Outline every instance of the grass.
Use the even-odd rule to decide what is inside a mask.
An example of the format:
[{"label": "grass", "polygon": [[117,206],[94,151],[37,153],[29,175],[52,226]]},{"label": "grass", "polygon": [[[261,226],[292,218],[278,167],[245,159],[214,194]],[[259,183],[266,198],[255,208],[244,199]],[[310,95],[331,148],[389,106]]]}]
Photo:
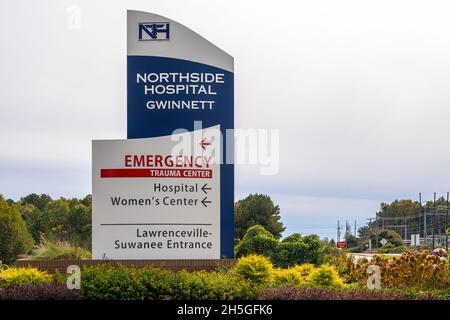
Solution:
[{"label": "grass", "polygon": [[71,245],[69,242],[65,241],[54,240],[50,240],[46,238],[42,238],[41,243],[33,252],[29,259],[34,260],[64,260],[77,259],[82,260],[91,259],[91,253],[87,250],[78,246]]}]

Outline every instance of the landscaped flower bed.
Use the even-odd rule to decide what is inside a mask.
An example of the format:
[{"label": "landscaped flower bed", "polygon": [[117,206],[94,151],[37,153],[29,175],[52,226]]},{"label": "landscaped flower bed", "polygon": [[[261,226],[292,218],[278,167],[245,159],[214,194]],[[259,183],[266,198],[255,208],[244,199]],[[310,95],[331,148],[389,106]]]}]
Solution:
[{"label": "landscaped flower bed", "polygon": [[352,289],[316,288],[285,286],[280,288],[267,288],[262,291],[259,296],[259,299],[264,300],[439,300],[444,298],[428,293],[419,294],[382,290]]},{"label": "landscaped flower bed", "polygon": [[[247,299],[355,300],[442,299],[449,298],[449,278],[448,261],[422,254],[405,253],[402,257],[389,260],[376,258],[370,263],[378,263],[386,276],[380,290],[368,290],[365,285],[366,275],[365,271],[368,263],[363,261],[346,269],[347,275],[340,275],[335,267],[327,264],[316,266],[309,264],[299,265],[288,268],[275,268],[267,257],[256,255],[251,255],[240,258],[234,266],[226,270],[210,272],[203,271],[191,272],[184,271],[176,272],[150,267],[140,269],[121,266],[112,266],[106,263],[101,265],[83,268],[81,275],[81,290],[70,290],[65,286],[66,278],[59,274],[53,276],[33,268],[6,269],[0,272],[0,299],[72,299],[105,300],[220,300]],[[421,281],[417,269],[426,270]],[[406,267],[410,269],[400,273]]]},{"label": "landscaped flower bed", "polygon": [[349,270],[348,279],[352,282],[357,282],[360,286],[364,285],[367,279],[367,269],[369,265],[377,265],[380,269],[383,288],[392,289],[414,289],[420,291],[425,291],[440,290],[447,291],[450,295],[450,273],[449,262],[447,258],[440,258],[434,255],[430,255],[425,251],[421,252],[407,252],[398,257],[390,259],[384,259],[379,256],[375,256],[370,262],[366,259],[359,260],[357,263],[349,262]]}]

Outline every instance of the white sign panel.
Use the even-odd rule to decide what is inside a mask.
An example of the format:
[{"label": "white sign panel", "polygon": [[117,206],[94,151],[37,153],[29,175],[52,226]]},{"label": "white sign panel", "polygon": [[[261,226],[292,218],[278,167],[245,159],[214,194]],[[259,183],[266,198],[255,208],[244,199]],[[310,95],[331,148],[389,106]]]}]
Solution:
[{"label": "white sign panel", "polygon": [[[220,259],[220,171],[219,167],[220,149],[214,147],[221,142],[214,134],[215,130],[220,130],[218,125],[213,128],[161,137],[124,140],[93,140],[93,213],[93,259]],[[177,151],[186,145],[194,150]]]},{"label": "white sign panel", "polygon": [[411,234],[411,246],[419,246],[420,244],[420,234]]}]

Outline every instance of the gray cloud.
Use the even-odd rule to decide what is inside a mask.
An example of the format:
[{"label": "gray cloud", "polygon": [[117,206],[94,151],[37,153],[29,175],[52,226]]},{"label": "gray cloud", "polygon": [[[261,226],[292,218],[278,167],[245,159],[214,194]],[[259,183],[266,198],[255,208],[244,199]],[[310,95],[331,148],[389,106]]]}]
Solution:
[{"label": "gray cloud", "polygon": [[[236,91],[236,126],[244,128],[280,128],[280,173],[274,177],[259,176],[257,168],[237,168],[237,196],[241,197],[250,192],[263,192],[274,195],[291,223],[306,220],[329,216],[330,212],[322,203],[333,199],[338,211],[349,202],[359,204],[352,216],[367,217],[373,214],[379,201],[403,197],[414,197],[419,192],[444,192],[450,189],[449,102],[448,84],[450,80],[449,4],[444,1],[423,2],[415,1],[295,1],[270,2],[266,1],[174,1],[158,2],[136,1],[124,3],[117,1],[28,1],[2,2],[0,10],[0,120],[1,193],[15,197],[30,192],[48,192],[55,196],[81,195],[90,192],[90,139],[125,138],[126,122],[126,61],[125,20],[127,7],[162,14],[187,25],[235,57]],[[74,4],[81,7],[81,30],[66,29],[66,8]],[[312,214],[303,204],[320,208]]]}]

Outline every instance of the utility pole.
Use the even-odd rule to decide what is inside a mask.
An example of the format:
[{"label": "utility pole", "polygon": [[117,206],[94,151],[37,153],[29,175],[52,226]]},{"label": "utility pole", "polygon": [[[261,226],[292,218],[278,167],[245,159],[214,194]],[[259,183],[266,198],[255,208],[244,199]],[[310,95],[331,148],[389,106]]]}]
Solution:
[{"label": "utility pole", "polygon": [[340,229],[341,229],[339,220],[338,219],[337,226],[337,242],[340,242]]},{"label": "utility pole", "polygon": [[408,229],[407,220],[405,217],[404,221],[405,227],[405,240],[408,240]]},{"label": "utility pole", "polygon": [[378,249],[378,241],[379,231],[378,233],[379,229],[378,216],[379,215],[377,215],[374,222],[376,222],[376,231],[375,229],[376,233],[376,249]]},{"label": "utility pole", "polygon": [[449,194],[450,192],[447,192],[446,210],[446,215],[445,230],[445,240],[446,250],[448,253],[449,243],[447,232],[446,232],[449,227]]},{"label": "utility pole", "polygon": [[[419,245],[420,243],[420,233],[422,229],[422,224],[421,226],[420,217],[418,220],[418,224],[419,240]],[[419,192],[419,203],[421,209],[422,207],[421,192]],[[420,215],[420,212],[419,213]]]},{"label": "utility pole", "polygon": [[345,236],[344,241],[345,239],[348,235],[351,235],[351,226],[348,221],[349,220],[346,220],[345,231]]},{"label": "utility pole", "polygon": [[435,219],[436,211],[436,192],[434,192],[433,207],[433,212],[431,221],[432,231],[432,248],[434,251],[435,247],[435,227],[436,221],[435,223],[436,217]]},{"label": "utility pole", "polygon": [[432,232],[432,250],[436,249],[435,248],[435,231],[433,227]]},{"label": "utility pole", "polygon": [[371,224],[372,220],[373,219],[369,218],[369,226],[368,230],[369,234],[369,245],[368,249],[370,252],[372,248],[371,243],[372,245],[371,238]]},{"label": "utility pole", "polygon": [[424,210],[424,237],[425,242],[426,244],[427,230],[427,207],[425,203]]},{"label": "utility pole", "polygon": [[349,229],[348,219],[347,221],[346,219],[345,224],[345,231],[344,240],[345,242],[345,237],[347,236]]},{"label": "utility pole", "polygon": [[357,230],[356,223],[356,219],[355,218],[354,225],[354,235],[356,238]]}]

